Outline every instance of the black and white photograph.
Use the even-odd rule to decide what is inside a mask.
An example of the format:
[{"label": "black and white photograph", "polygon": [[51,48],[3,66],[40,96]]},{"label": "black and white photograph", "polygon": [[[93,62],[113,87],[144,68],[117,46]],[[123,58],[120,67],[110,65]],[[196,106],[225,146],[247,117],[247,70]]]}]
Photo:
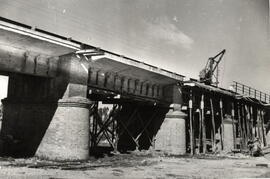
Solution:
[{"label": "black and white photograph", "polygon": [[0,0],[0,179],[153,179],[224,178],[270,178],[270,0]]}]

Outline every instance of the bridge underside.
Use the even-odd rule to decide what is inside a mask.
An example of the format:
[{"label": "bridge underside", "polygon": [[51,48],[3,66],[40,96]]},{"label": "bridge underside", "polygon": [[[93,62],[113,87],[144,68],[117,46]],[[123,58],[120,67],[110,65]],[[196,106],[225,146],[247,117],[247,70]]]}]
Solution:
[{"label": "bridge underside", "polygon": [[[267,141],[265,125],[268,123],[267,108],[258,101],[252,101],[245,99],[238,99],[235,94],[229,91],[200,84],[194,81],[186,84],[183,80],[183,76],[131,59],[96,48],[81,43],[20,24],[1,21],[0,26],[0,72],[9,76],[8,97],[3,100],[4,112],[0,141],[1,141],[0,151],[2,155],[21,157],[36,155],[40,157],[56,160],[83,160],[88,158],[89,151],[96,154],[105,143],[112,150],[124,152],[130,150],[153,148],[167,153],[174,154],[215,152],[218,142],[221,146],[221,150],[226,151],[237,148],[245,149],[247,141],[259,137],[266,146]],[[110,104],[112,108],[106,108],[103,104]]]},{"label": "bridge underside", "polygon": [[[54,157],[58,159],[68,158],[73,159],[84,159],[90,143],[93,152],[98,146],[100,136],[106,136],[114,150],[129,150],[134,148],[145,149],[153,144],[153,139],[166,114],[172,101],[177,99],[172,94],[173,86],[182,76],[139,62],[106,52],[102,52],[97,56],[76,53],[85,48],[92,50],[98,50],[71,40],[20,24],[1,21],[0,28],[1,40],[0,53],[0,73],[9,76],[8,97],[2,101],[4,108],[4,112],[1,136],[2,143],[1,154],[18,157],[32,156],[36,153],[42,157]],[[117,106],[117,117],[110,117],[109,121],[104,121],[98,112],[97,103],[99,101]],[[60,153],[64,153],[63,148],[67,155],[61,157]],[[112,124],[117,127],[110,129]],[[74,152],[75,148],[79,153]]]}]

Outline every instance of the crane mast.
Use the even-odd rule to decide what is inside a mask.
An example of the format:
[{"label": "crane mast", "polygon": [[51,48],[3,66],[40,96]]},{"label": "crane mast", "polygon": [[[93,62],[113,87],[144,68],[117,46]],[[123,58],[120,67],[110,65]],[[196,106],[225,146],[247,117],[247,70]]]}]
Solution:
[{"label": "crane mast", "polygon": [[[218,78],[218,66],[224,55],[226,51],[224,48],[222,51],[213,57],[210,57],[208,60],[206,65],[204,69],[200,71],[199,78],[200,76],[200,82],[202,82],[208,85],[218,86],[219,83]],[[215,60],[216,59],[218,60]]]}]

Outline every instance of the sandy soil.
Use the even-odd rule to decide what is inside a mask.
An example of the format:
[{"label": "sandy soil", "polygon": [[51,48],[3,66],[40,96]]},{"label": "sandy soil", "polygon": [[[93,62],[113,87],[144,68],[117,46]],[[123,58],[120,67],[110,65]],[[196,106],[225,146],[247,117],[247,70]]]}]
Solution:
[{"label": "sandy soil", "polygon": [[267,156],[254,158],[246,156],[240,154],[228,156],[199,156],[193,157],[185,156],[177,157],[160,155],[160,154],[133,153],[131,154],[119,154],[112,156],[107,156],[98,159],[92,158],[86,162],[64,162],[64,163],[45,161],[34,158],[24,159],[0,158],[0,178],[3,179],[8,178],[29,179],[47,179],[94,178],[165,178],[230,178],[263,177],[270,177],[270,170],[267,165],[270,167],[270,157]]}]

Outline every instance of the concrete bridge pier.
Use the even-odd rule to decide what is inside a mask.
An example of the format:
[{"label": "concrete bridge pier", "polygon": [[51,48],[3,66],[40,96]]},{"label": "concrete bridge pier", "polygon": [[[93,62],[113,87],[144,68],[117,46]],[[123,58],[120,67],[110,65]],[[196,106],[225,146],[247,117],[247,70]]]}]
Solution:
[{"label": "concrete bridge pier", "polygon": [[173,85],[169,86],[167,86],[167,88],[163,91],[166,91],[165,96],[166,98],[173,99],[170,101],[174,102],[170,105],[170,109],[168,112],[165,117],[165,119],[160,128],[155,138],[155,150],[164,152],[165,153],[174,155],[178,155],[185,154],[186,152],[186,124],[187,114],[181,111],[181,105],[183,102],[182,90],[179,86]]},{"label": "concrete bridge pier", "polygon": [[187,117],[187,116],[188,115],[181,111],[181,105],[177,104],[174,104],[170,106],[172,107],[166,115],[165,119],[161,126],[161,127],[156,136],[155,146],[155,150],[164,152],[165,153],[175,155],[181,155],[186,153],[186,125],[185,125]]},{"label": "concrete bridge pier", "polygon": [[68,55],[60,58],[59,69],[59,76],[55,79],[58,84],[58,91],[64,92],[62,98],[58,100],[58,105],[56,111],[40,144],[36,153],[36,156],[52,160],[59,160],[63,161],[72,160],[87,160],[89,156],[89,109],[92,102],[86,98],[87,94],[88,66],[88,62],[78,59],[72,55]]},{"label": "concrete bridge pier", "polygon": [[[72,55],[67,55],[59,58],[57,65],[57,74],[53,77],[40,76],[42,68],[38,68],[34,70],[34,74],[28,75],[17,73],[10,74],[9,78],[8,97],[3,100],[4,110],[1,137],[2,144],[1,155],[17,157],[27,157],[35,155],[54,160],[82,160],[88,158],[89,130],[89,109],[90,101],[85,97],[87,96],[88,64],[86,60],[77,59]],[[64,151],[67,151],[66,154],[60,154]]]},{"label": "concrete bridge pier", "polygon": [[72,97],[58,100],[58,107],[42,141],[36,153],[36,156],[47,159],[52,160],[84,160],[88,159],[89,155],[89,111],[90,101],[85,98],[81,97]]},{"label": "concrete bridge pier", "polygon": [[234,136],[233,131],[233,122],[231,118],[232,117],[227,116],[224,120],[224,147],[223,151],[226,152],[231,152],[232,149],[234,149],[234,139],[233,134]]}]

